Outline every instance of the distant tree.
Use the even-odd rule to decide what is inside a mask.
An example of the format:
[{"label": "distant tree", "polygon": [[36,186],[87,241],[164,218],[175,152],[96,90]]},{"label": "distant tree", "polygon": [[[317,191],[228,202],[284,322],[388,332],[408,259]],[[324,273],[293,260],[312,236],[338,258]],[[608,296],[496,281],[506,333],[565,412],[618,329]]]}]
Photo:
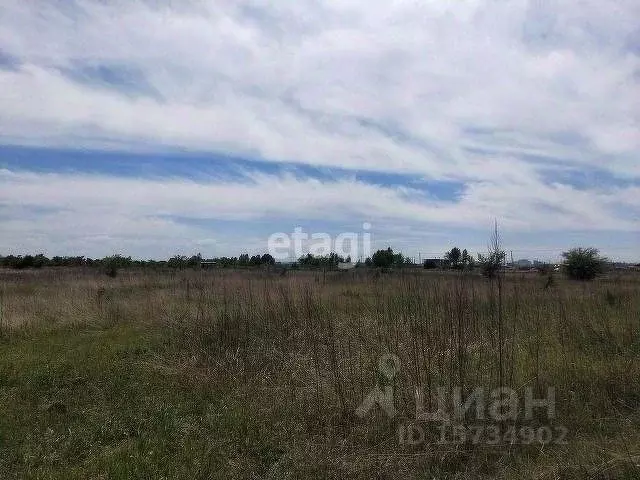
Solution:
[{"label": "distant tree", "polygon": [[131,257],[125,257],[121,255],[117,254],[110,256],[104,257],[100,262],[106,275],[107,275],[113,278],[117,276],[119,269],[124,268],[128,268],[132,266],[133,262]]},{"label": "distant tree", "polygon": [[236,266],[239,264],[239,259],[236,257],[220,257],[213,260],[219,265],[223,268],[228,268]]},{"label": "distant tree", "polygon": [[185,256],[176,255],[172,257],[167,261],[167,266],[170,268],[177,268],[181,269],[186,267],[187,265],[188,258]]},{"label": "distant tree", "polygon": [[473,257],[468,253],[467,249],[462,250],[461,261],[461,268],[465,270],[472,270],[474,267],[475,262],[474,261]]},{"label": "distant tree", "polygon": [[298,259],[298,263],[300,266],[307,267],[313,266],[314,256],[309,253],[305,256],[303,256]]},{"label": "distant tree", "polygon": [[266,253],[262,255],[261,259],[261,263],[264,264],[271,265],[275,264],[275,260],[273,256],[267,253]]},{"label": "distant tree", "polygon": [[504,263],[506,253],[498,251],[499,252],[491,252],[486,255],[478,254],[478,261],[482,275],[488,278],[492,278],[496,277],[499,273]]},{"label": "distant tree", "polygon": [[17,263],[15,267],[16,268],[20,269],[33,267],[35,263],[35,258],[31,255],[26,255],[20,259]]},{"label": "distant tree", "polygon": [[462,255],[461,251],[458,247],[454,247],[445,254],[445,258],[448,262],[451,268],[459,268],[461,263]]},{"label": "distant tree", "polygon": [[564,267],[564,271],[569,278],[577,280],[591,280],[604,271],[608,259],[599,255],[599,250],[595,248],[583,248],[574,248],[561,254],[565,258]]},{"label": "distant tree", "polygon": [[6,267],[9,267],[16,268],[16,265],[20,258],[13,255],[9,255],[2,258],[2,265]]},{"label": "distant tree", "polygon": [[187,266],[191,267],[192,268],[196,268],[200,266],[202,262],[202,256],[199,252],[198,254],[191,257],[186,261]]},{"label": "distant tree", "polygon": [[[76,257],[72,257],[71,261],[74,266],[83,266],[86,264],[86,260],[84,256],[80,256]],[[128,257],[129,261],[131,258],[132,257]]]},{"label": "distant tree", "polygon": [[240,255],[238,259],[238,265],[242,266],[246,266],[249,265],[250,261],[250,258],[248,254],[246,253],[244,253]]},{"label": "distant tree", "polygon": [[394,262],[394,254],[392,249],[389,247],[385,250],[378,250],[372,255],[371,259],[373,266],[387,268],[392,266]]},{"label": "distant tree", "polygon": [[333,267],[337,267],[337,265],[341,263],[345,263],[345,258],[341,256],[334,252],[331,252],[329,256],[330,265]]},{"label": "distant tree", "polygon": [[402,253],[398,252],[398,253],[393,254],[393,258],[392,265],[397,267],[401,267],[405,265],[407,258],[406,260]]},{"label": "distant tree", "polygon": [[34,257],[33,266],[35,268],[41,268],[45,266],[49,265],[49,259],[43,254],[38,254]]},{"label": "distant tree", "polygon": [[494,231],[491,237],[487,255],[478,254],[478,263],[479,263],[482,275],[491,279],[497,277],[502,269],[506,257],[506,253],[502,248],[500,237],[498,231],[498,227],[496,222]]},{"label": "distant tree", "polygon": [[298,259],[298,263],[301,267],[310,268],[327,268],[332,269],[336,268],[339,263],[343,263],[345,261],[343,257],[334,252],[332,252],[327,255],[323,256],[315,256],[309,252],[307,255],[303,256]]},{"label": "distant tree", "polygon": [[435,260],[431,259],[428,259],[424,261],[423,266],[426,269],[434,269],[438,268],[439,265],[438,264]]}]

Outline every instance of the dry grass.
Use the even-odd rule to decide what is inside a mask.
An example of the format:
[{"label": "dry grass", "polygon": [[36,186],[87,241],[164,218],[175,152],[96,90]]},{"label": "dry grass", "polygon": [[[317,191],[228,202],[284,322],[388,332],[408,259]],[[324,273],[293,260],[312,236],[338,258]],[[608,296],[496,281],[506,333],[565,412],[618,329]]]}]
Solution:
[{"label": "dry grass", "polygon": [[[494,282],[470,275],[423,272],[382,274],[364,271],[327,273],[291,272],[285,276],[259,271],[203,271],[161,272],[125,271],[112,279],[92,271],[59,269],[36,272],[0,271],[3,293],[0,386],[2,406],[12,413],[1,423],[2,446],[7,454],[0,463],[6,477],[27,478],[350,478],[638,478],[640,408],[640,278],[632,274],[583,284],[557,279],[553,287],[545,289],[546,278],[516,274]],[[568,445],[398,445],[397,423],[415,414],[416,387],[428,400],[438,387],[493,388],[504,384],[520,392],[529,386],[539,393],[555,386],[557,415],[553,422],[568,427]],[[402,367],[392,382],[398,417],[390,420],[379,409],[361,420],[353,412],[376,384],[385,382],[378,370],[378,358],[387,352],[398,356]],[[63,440],[51,441],[45,434],[51,430]],[[133,434],[122,424],[134,422]],[[92,415],[104,423],[98,429]]]}]

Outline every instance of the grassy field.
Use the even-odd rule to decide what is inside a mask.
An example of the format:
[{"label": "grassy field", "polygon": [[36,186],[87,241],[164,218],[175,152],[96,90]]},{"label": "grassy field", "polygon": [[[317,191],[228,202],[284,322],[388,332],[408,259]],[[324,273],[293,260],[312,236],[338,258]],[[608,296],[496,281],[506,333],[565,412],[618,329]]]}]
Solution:
[{"label": "grassy field", "polygon": [[[289,272],[285,275],[260,271],[122,271],[113,279],[97,271],[64,269],[0,272],[0,478],[66,479],[109,478],[260,479],[316,478],[595,479],[640,478],[640,274],[613,275],[588,283],[570,282],[559,277],[546,289],[547,277],[516,273],[494,282],[469,274],[423,272]],[[430,402],[437,389],[488,390],[504,385],[519,393],[530,387],[540,397],[551,387],[555,388],[556,417],[500,422],[499,427],[541,425],[567,428],[566,442],[438,441],[437,427],[425,424],[426,440],[416,445],[400,441],[398,433],[415,415],[417,397]],[[355,411],[375,386],[391,389],[397,414],[392,418],[376,407],[361,417]],[[386,353],[399,358],[399,370],[385,377],[378,361]],[[478,418],[466,416],[460,423],[477,426]]]}]

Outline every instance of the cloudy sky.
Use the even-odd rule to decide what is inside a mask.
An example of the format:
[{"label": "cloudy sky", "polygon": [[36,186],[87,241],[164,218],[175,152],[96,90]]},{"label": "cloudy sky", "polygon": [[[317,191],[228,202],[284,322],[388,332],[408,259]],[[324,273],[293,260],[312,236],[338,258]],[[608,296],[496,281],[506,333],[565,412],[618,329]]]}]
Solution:
[{"label": "cloudy sky", "polygon": [[495,218],[499,223],[506,248],[519,258],[555,258],[568,246],[595,246],[614,259],[640,260],[640,91],[640,3],[636,0],[455,0],[278,0],[75,0],[2,0],[0,7],[0,254],[34,252],[96,256],[118,253],[144,258],[201,252],[205,256],[265,252],[270,234],[302,227],[305,232],[362,232],[362,224],[370,223],[375,248],[390,245],[414,256],[439,256],[453,245],[483,252]]}]

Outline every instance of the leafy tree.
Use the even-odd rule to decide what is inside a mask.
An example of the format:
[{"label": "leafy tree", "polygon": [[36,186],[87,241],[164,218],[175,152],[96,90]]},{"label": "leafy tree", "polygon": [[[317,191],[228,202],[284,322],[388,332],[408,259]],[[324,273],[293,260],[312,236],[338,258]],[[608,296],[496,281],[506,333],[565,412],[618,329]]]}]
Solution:
[{"label": "leafy tree", "polygon": [[49,259],[43,254],[38,254],[34,257],[33,266],[35,268],[41,268],[48,265],[49,263]]},{"label": "leafy tree", "polygon": [[435,269],[439,266],[435,259],[428,259],[424,261],[423,266],[426,269]]},{"label": "leafy tree", "polygon": [[480,265],[482,275],[488,278],[495,278],[499,273],[504,263],[505,258],[506,254],[504,251],[492,251],[486,255],[478,254],[478,262]]},{"label": "leafy tree", "polygon": [[201,264],[202,260],[202,256],[199,252],[198,254],[191,257],[187,260],[187,266],[194,268],[199,267]]},{"label": "leafy tree", "polygon": [[373,266],[378,267],[382,267],[387,268],[392,266],[394,262],[394,254],[392,249],[389,247],[385,250],[378,250],[372,255],[371,259]]},{"label": "leafy tree", "polygon": [[462,257],[461,251],[458,247],[454,247],[445,254],[445,259],[448,261],[451,268],[459,268]]},{"label": "leafy tree", "polygon": [[335,252],[331,252],[329,255],[323,256],[315,256],[309,253],[305,256],[300,257],[297,263],[301,266],[309,268],[321,268],[319,267],[328,268],[335,268],[339,263],[344,262],[344,258],[340,256]]},{"label": "leafy tree", "polygon": [[16,268],[16,265],[20,258],[13,255],[9,255],[7,256],[2,258],[2,265],[6,267],[9,267]]},{"label": "leafy tree", "polygon": [[273,256],[267,253],[265,253],[261,258],[261,263],[264,264],[271,265],[275,264],[275,260]]},{"label": "leafy tree", "polygon": [[221,258],[213,259],[223,268],[227,268],[232,267],[238,265],[239,261],[237,257],[219,257]]},{"label": "leafy tree", "polygon": [[408,259],[408,257],[406,260],[402,253],[398,252],[393,255],[393,259],[392,264],[393,266],[400,267],[404,266],[404,265]]},{"label": "leafy tree", "polygon": [[591,280],[604,271],[607,259],[599,255],[599,250],[591,247],[587,248],[578,247],[562,253],[565,260],[564,265],[565,272],[569,278],[577,280]]},{"label": "leafy tree", "polygon": [[31,255],[25,255],[17,264],[15,268],[21,269],[26,268],[30,268],[34,266],[35,262],[35,258]]},{"label": "leafy tree", "polygon": [[298,264],[306,267],[317,266],[315,257],[311,254],[309,253],[305,256],[299,257]]},{"label": "leafy tree", "polygon": [[133,262],[131,257],[125,257],[121,255],[118,254],[106,257],[105,257],[100,261],[104,269],[105,274],[112,278],[116,277],[119,269],[122,268],[128,268],[132,266]]},{"label": "leafy tree", "polygon": [[167,265],[170,268],[179,268],[181,269],[186,267],[187,263],[188,260],[186,256],[175,255],[168,260]]},{"label": "leafy tree", "polygon": [[341,256],[334,252],[332,252],[327,256],[327,260],[329,264],[329,266],[334,267],[338,267],[336,266],[340,263],[344,263],[345,261],[344,257]]},{"label": "leafy tree", "polygon": [[468,253],[467,249],[462,250],[461,263],[461,267],[466,270],[471,270],[475,267],[475,262],[472,256]]}]

